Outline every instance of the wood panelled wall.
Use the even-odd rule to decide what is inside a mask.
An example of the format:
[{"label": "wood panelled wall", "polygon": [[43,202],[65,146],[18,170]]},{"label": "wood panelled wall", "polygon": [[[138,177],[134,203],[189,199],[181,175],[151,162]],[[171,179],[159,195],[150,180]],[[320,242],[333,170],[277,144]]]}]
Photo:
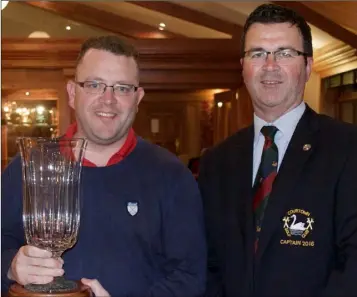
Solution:
[{"label": "wood panelled wall", "polygon": [[214,139],[213,143],[216,144],[222,141],[229,136],[235,133],[235,132],[248,126],[253,123],[253,108],[249,94],[244,84],[237,89],[215,94],[214,99],[213,118],[214,132],[213,139]]},{"label": "wood panelled wall", "polygon": [[[357,97],[356,86],[354,85],[341,86],[330,88],[325,85],[322,89],[322,97],[323,99],[321,104],[322,108],[321,109],[322,113],[330,116],[339,120],[355,124],[357,124]],[[326,79],[325,82],[326,85]]]},{"label": "wood panelled wall", "polygon": [[[145,98],[140,105],[134,127],[138,134],[154,142],[158,143],[179,154],[187,155],[191,157],[199,155],[202,148],[213,144],[215,103],[213,94],[223,90],[242,93],[239,57],[239,46],[235,40],[183,40],[152,39],[132,41],[140,53],[140,68],[141,84],[146,90]],[[31,91],[31,95],[20,99],[35,100],[57,98],[59,114],[59,130],[62,134],[73,119],[73,113],[68,106],[65,85],[68,79],[72,79],[74,75],[76,58],[83,40],[20,39],[3,39],[2,44],[2,90],[3,100],[15,100],[27,91]],[[229,134],[249,121],[250,107],[245,101],[239,101],[234,98],[233,104],[236,111],[229,116],[232,123]],[[151,119],[159,119],[159,132],[155,134],[151,133],[150,125]]]},{"label": "wood panelled wall", "polygon": [[[161,145],[167,148],[178,155],[186,155],[190,157],[199,156],[201,148],[207,145],[201,137],[205,129],[212,127],[212,123],[208,117],[205,123],[201,112],[211,112],[204,110],[204,101],[212,102],[214,97],[212,90],[201,90],[203,91],[185,92],[150,92],[146,94],[139,107],[139,111],[133,127],[137,133],[143,137]],[[159,128],[157,133],[152,133],[151,128],[151,119],[157,119],[159,123]]]}]

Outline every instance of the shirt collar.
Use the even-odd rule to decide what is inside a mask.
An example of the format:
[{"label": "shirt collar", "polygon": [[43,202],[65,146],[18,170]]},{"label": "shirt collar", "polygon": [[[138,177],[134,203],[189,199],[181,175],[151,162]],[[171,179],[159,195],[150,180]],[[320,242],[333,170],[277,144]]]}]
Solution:
[{"label": "shirt collar", "polygon": [[286,139],[290,140],[300,119],[302,116],[306,108],[304,101],[302,101],[298,106],[288,112],[284,114],[273,122],[269,123],[260,118],[254,113],[254,145],[258,142],[259,137],[261,133],[261,128],[266,125],[274,125],[279,129],[278,133]]},{"label": "shirt collar", "polygon": [[[115,153],[113,155],[109,160],[106,166],[109,166],[117,163],[121,161],[132,152],[137,143],[137,139],[134,131],[133,128],[131,128],[125,141],[125,142],[121,148]],[[65,138],[73,138],[75,134],[77,131],[78,127],[76,122],[74,122],[74,123],[70,125],[65,134]],[[84,158],[83,161],[83,166],[92,167],[96,167],[96,165],[90,161]]]}]

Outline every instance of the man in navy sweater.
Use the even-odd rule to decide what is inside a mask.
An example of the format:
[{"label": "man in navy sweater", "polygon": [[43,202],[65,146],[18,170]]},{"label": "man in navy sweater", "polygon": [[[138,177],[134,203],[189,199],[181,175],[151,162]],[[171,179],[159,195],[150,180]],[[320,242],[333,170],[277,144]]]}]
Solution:
[{"label": "man in navy sweater", "polygon": [[42,284],[52,281],[53,277],[65,274],[67,279],[81,279],[84,284],[89,285],[96,296],[124,296],[141,297],[148,296],[177,297],[200,296],[204,291],[205,283],[206,251],[201,200],[197,184],[189,170],[171,153],[136,136],[131,127],[140,102],[144,95],[144,90],[139,85],[139,76],[136,50],[113,35],[90,39],[84,43],[80,52],[74,81],[68,82],[69,105],[75,109],[77,122],[68,129],[66,137],[85,137],[88,141],[82,173],[83,203],[78,241],[74,247],[64,253],[63,259],[53,259],[50,252],[27,245],[24,236],[22,220],[22,186],[21,163],[18,156],[8,167],[2,175],[2,290],[7,290],[12,281],[23,285],[31,283]]}]

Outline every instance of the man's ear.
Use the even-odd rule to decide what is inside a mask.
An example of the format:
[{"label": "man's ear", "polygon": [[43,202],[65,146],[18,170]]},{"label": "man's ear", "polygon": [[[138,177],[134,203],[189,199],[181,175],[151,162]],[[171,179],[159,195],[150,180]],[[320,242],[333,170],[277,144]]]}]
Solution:
[{"label": "man's ear", "polygon": [[68,95],[69,105],[71,108],[75,109],[74,103],[75,101],[75,89],[76,85],[75,85],[74,81],[70,80],[67,83],[67,87],[66,85]]},{"label": "man's ear", "polygon": [[313,63],[313,58],[311,57],[307,57],[307,62],[305,67],[306,75],[306,81],[308,81],[310,77],[312,71]]},{"label": "man's ear", "polygon": [[138,107],[141,101],[145,94],[145,92],[143,88],[141,87],[139,87],[137,91],[137,103],[136,112],[138,112]]}]

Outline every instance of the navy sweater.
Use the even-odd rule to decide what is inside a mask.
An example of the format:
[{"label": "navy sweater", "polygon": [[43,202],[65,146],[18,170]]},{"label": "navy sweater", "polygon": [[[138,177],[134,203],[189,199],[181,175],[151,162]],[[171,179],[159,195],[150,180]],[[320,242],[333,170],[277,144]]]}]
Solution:
[{"label": "navy sweater", "polygon": [[[201,201],[197,184],[189,170],[173,155],[167,151],[138,138],[137,146],[124,160],[114,165],[105,167],[82,167],[82,195],[83,200],[78,241],[72,249],[66,251],[63,256],[66,279],[78,280],[83,277],[96,278],[113,297],[118,296],[143,297],[148,296],[179,297],[200,296],[205,290],[206,251]],[[6,276],[12,259],[19,248],[25,245],[22,218],[22,196],[21,163],[18,156],[2,174],[2,291],[7,290],[10,283]],[[138,211],[135,216],[129,215],[128,202],[138,203]]]}]

